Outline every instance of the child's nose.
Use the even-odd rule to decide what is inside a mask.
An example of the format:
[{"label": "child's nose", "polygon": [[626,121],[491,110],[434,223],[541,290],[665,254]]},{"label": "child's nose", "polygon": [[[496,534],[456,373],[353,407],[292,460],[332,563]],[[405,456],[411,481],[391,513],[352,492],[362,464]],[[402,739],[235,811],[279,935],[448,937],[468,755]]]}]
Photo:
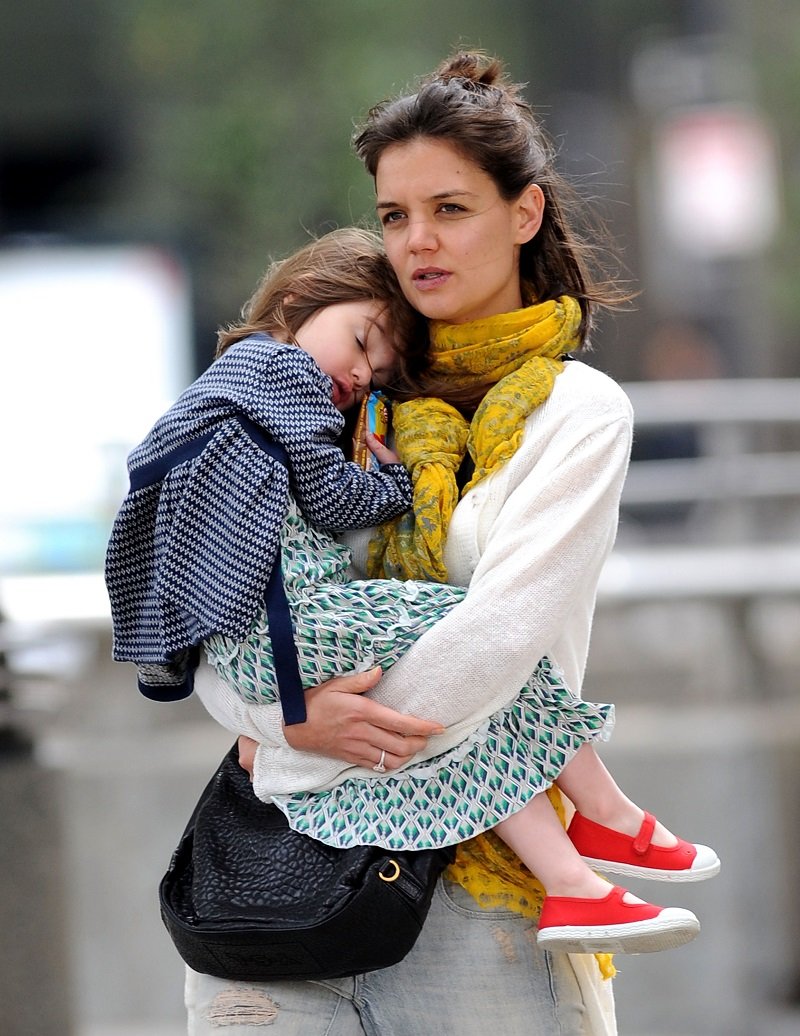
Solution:
[{"label": "child's nose", "polygon": [[365,387],[369,385],[372,379],[372,369],[365,356],[355,364],[353,371],[353,376],[356,384],[361,387]]}]

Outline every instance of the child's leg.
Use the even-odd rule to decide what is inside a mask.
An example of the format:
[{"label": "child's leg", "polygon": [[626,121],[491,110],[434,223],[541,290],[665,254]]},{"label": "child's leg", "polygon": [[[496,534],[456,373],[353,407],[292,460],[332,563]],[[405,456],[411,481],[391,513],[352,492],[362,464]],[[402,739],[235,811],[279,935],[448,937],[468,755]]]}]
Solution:
[{"label": "child's leg", "polygon": [[[597,823],[633,837],[639,832],[644,818],[644,811],[627,797],[619,787],[591,744],[587,743],[581,747],[562,771],[556,783],[583,816]],[[675,846],[678,839],[657,820],[651,840],[653,845],[667,847]]]},{"label": "child's leg", "polygon": [[584,744],[564,768],[556,783],[577,808],[569,827],[568,837],[584,860],[605,872],[670,881],[699,881],[712,877],[720,871],[720,862],[714,850],[706,846],[687,842],[675,836],[653,817],[634,803],[623,793],[590,744]]},{"label": "child's leg", "polygon": [[519,811],[498,824],[495,829],[500,838],[509,846],[539,880],[548,895],[594,898],[606,897],[610,889],[609,883],[591,870],[581,858],[570,840],[546,794],[541,792]]},{"label": "child's leg", "polygon": [[545,949],[562,952],[652,952],[682,945],[695,937],[701,928],[694,914],[681,908],[665,908],[644,902],[621,887],[613,886],[591,870],[581,857],[562,826],[546,794],[541,793],[520,811],[498,824],[495,830],[502,839],[541,881],[547,893],[538,925],[537,942]]}]

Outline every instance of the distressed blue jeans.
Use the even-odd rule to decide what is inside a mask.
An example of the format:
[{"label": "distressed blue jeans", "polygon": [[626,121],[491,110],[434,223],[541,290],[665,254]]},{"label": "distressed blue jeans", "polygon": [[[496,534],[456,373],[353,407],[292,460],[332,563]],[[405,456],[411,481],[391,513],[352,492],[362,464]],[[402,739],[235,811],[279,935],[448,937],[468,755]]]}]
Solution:
[{"label": "distressed blue jeans", "polygon": [[545,953],[536,947],[534,923],[510,911],[481,909],[463,888],[443,880],[438,885],[425,926],[411,953],[396,966],[346,979],[309,982],[236,983],[187,971],[186,994],[189,1036],[430,1036],[434,1033],[444,1036],[607,1036],[615,1032],[610,987],[600,992],[606,1006],[606,1021],[598,1022],[597,1010],[587,1007],[572,957]]}]

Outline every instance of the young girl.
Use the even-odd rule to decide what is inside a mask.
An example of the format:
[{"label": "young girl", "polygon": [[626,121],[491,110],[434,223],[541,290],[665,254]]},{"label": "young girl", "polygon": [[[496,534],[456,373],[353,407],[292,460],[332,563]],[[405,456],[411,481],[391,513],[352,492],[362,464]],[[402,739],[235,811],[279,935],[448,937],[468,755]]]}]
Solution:
[{"label": "young girl", "polygon": [[[309,245],[269,271],[248,309],[248,322],[234,333],[221,333],[217,360],[179,398],[127,459],[132,487],[115,520],[107,552],[106,573],[114,625],[114,658],[138,663],[140,690],[149,697],[169,701],[191,694],[199,645],[214,633],[243,638],[263,601],[290,498],[288,489],[317,527],[334,529],[368,526],[407,510],[411,498],[408,476],[391,451],[382,451],[387,465],[369,474],[345,459],[337,443],[345,425],[341,412],[352,408],[371,388],[393,378],[399,363],[394,335],[413,341],[411,330],[417,318],[401,295],[378,241],[365,230],[339,230]],[[276,458],[275,443],[283,447],[288,466]]]}]

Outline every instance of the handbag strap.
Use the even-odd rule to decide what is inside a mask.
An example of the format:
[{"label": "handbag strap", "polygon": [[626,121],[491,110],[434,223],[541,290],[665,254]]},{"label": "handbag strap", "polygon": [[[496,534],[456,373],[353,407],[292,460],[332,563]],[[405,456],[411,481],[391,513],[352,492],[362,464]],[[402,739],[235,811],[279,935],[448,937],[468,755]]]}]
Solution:
[{"label": "handbag strap", "polygon": [[[302,683],[300,676],[291,618],[281,571],[281,549],[278,543],[265,594],[267,618],[280,701],[285,724],[290,725],[305,722],[307,716]],[[239,415],[238,420],[246,432],[260,448],[288,470],[290,466],[287,452],[282,445],[268,438],[262,430],[243,415]]]},{"label": "handbag strap", "polygon": [[266,591],[266,606],[268,625],[278,686],[278,691],[285,724],[289,725],[306,722],[306,711],[303,686],[301,682],[290,613],[281,572],[281,551],[278,545]]}]

